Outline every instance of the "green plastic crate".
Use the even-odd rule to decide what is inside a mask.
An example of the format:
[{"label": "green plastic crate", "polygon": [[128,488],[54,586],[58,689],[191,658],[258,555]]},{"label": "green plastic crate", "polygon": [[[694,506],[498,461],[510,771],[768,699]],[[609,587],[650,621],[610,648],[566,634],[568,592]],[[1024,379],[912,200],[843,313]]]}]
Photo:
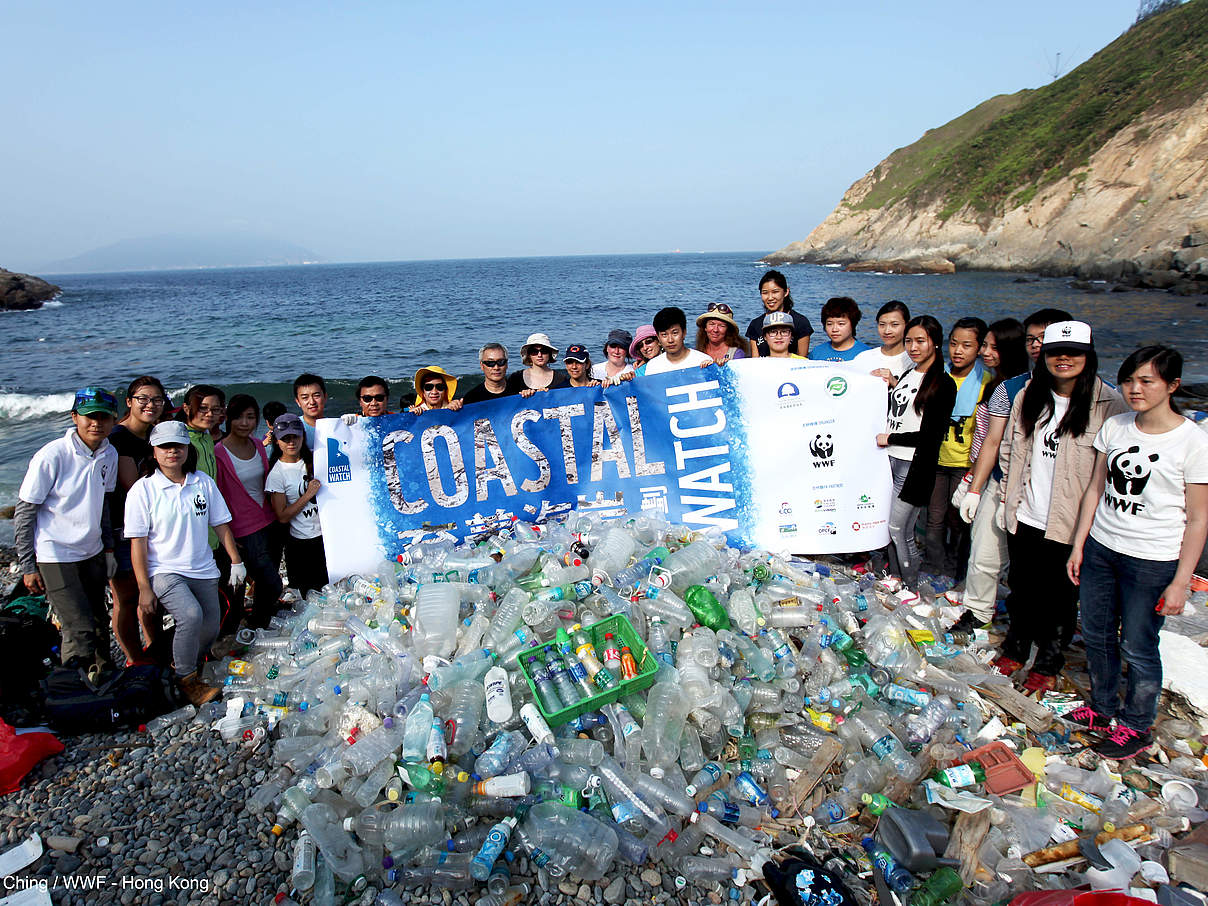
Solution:
[{"label": "green plastic crate", "polygon": [[638,669],[637,677],[621,680],[612,688],[580,700],[573,705],[551,713],[544,707],[528,668],[527,659],[534,656],[544,663],[548,652],[559,653],[556,641],[550,640],[536,647],[524,649],[516,655],[517,663],[531,691],[533,702],[551,728],[560,726],[588,712],[599,710],[603,705],[615,702],[627,694],[645,690],[654,683],[658,670],[656,661],[625,615],[617,614],[584,628],[598,653],[604,642],[606,633],[612,633],[619,649],[623,646],[629,646]]}]

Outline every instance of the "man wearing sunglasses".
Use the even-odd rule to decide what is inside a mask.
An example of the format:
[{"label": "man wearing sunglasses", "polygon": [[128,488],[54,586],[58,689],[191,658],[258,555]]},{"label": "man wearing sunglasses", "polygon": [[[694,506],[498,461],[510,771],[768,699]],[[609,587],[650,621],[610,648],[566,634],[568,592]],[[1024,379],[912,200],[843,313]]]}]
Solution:
[{"label": "man wearing sunglasses", "polygon": [[378,376],[370,375],[361,379],[356,390],[356,396],[363,417],[375,417],[389,414],[389,386],[386,380]]},{"label": "man wearing sunglasses", "polygon": [[44,594],[62,626],[61,662],[91,672],[111,666],[108,616],[106,608],[106,583],[117,571],[107,497],[116,487],[118,453],[107,440],[116,420],[117,401],[112,393],[92,385],[76,392],[71,414],[73,427],[62,437],[46,445],[33,456],[21,486],[14,516],[15,544],[26,588],[33,594]]},{"label": "man wearing sunglasses", "polygon": [[467,392],[463,398],[464,403],[469,404],[514,395],[507,387],[507,379],[508,354],[505,347],[498,343],[489,343],[480,348],[479,359],[484,378],[483,383]]}]

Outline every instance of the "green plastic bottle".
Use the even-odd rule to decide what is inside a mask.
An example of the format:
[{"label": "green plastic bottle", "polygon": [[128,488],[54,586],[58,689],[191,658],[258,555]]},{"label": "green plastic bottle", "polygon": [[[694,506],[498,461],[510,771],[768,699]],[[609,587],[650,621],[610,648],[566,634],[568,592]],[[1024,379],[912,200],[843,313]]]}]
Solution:
[{"label": "green plastic bottle", "polygon": [[684,600],[699,624],[715,631],[729,629],[731,625],[729,617],[724,608],[712,593],[705,587],[701,585],[693,585],[686,590]]},{"label": "green plastic bottle", "polygon": [[913,894],[910,899],[911,906],[943,906],[948,903],[963,890],[964,886],[960,875],[950,867],[940,867],[931,876],[926,883]]},{"label": "green plastic bottle", "polygon": [[974,786],[979,783],[984,783],[986,778],[984,769],[980,762],[971,761],[966,764],[954,766],[936,771],[931,778],[937,782],[952,789],[957,789]]},{"label": "green plastic bottle", "polygon": [[878,793],[874,794],[866,793],[861,794],[861,801],[871,815],[878,816],[884,813],[887,809],[894,805],[893,801],[882,794]]}]

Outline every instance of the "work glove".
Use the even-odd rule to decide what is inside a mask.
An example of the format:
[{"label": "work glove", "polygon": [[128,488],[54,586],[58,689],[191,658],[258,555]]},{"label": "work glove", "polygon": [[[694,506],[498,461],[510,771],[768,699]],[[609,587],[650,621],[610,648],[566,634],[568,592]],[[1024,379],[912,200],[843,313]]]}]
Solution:
[{"label": "work glove", "polygon": [[118,563],[115,554],[112,552],[105,552],[106,574],[108,579],[113,579],[118,571]]},{"label": "work glove", "polygon": [[233,563],[231,567],[229,583],[232,588],[236,588],[246,583],[247,571],[244,563]]},{"label": "work glove", "polygon": [[968,524],[972,524],[976,514],[980,500],[980,493],[970,491],[965,495],[960,504],[959,509],[959,513],[962,520]]},{"label": "work glove", "polygon": [[355,413],[346,413],[340,416],[340,419],[345,426],[354,426],[360,419],[360,415]]}]

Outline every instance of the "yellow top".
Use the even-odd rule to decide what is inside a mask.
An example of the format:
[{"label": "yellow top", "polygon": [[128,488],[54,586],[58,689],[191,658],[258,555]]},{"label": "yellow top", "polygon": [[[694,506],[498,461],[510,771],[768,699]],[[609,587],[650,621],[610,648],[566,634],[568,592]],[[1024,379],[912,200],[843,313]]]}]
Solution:
[{"label": "yellow top", "polygon": [[[970,455],[976,417],[971,413],[957,424],[950,424],[941,443],[937,465],[945,467],[968,468],[971,464]],[[985,369],[982,384],[983,388],[994,378],[991,369]],[[962,377],[951,376],[958,390],[972,372]]]}]

